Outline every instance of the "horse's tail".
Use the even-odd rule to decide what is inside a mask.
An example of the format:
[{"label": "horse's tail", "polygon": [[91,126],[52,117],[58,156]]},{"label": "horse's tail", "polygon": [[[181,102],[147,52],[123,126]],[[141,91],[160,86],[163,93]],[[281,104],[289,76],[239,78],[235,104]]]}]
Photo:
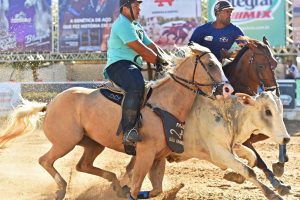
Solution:
[{"label": "horse's tail", "polygon": [[46,111],[47,105],[46,103],[31,102],[26,100],[23,100],[22,105],[18,106],[12,113],[9,117],[9,120],[8,125],[5,129],[3,133],[0,137],[0,149],[5,148],[5,144],[11,140],[26,133],[34,131],[36,129],[37,123],[40,119],[44,112]]}]

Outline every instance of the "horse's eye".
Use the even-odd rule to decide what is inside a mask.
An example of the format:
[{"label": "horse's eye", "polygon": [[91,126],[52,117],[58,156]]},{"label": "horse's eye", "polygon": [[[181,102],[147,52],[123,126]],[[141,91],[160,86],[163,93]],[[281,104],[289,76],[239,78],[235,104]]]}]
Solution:
[{"label": "horse's eye", "polygon": [[272,113],[269,109],[265,111],[265,114],[268,116],[272,116]]},{"label": "horse's eye", "polygon": [[260,69],[264,69],[265,66],[263,65],[258,65],[259,70]]},{"label": "horse's eye", "polygon": [[213,67],[214,65],[214,63],[213,62],[209,62],[208,65],[208,67]]}]

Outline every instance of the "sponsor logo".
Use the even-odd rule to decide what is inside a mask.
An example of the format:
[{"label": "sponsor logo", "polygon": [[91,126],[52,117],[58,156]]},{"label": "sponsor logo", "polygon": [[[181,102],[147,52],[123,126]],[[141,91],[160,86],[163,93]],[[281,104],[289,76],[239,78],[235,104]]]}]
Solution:
[{"label": "sponsor logo", "polygon": [[[232,17],[232,21],[237,24],[241,23],[247,23],[260,20],[273,20],[274,18],[274,14],[278,9],[280,6],[286,2],[282,0],[229,0],[232,5],[235,9],[232,14],[231,17]],[[214,17],[214,12],[213,5],[210,11],[212,17],[213,15]]]},{"label": "sponsor logo", "polygon": [[213,36],[205,36],[204,39],[206,41],[213,41]]},{"label": "sponsor logo", "polygon": [[232,14],[232,18],[234,22],[248,22],[254,20],[264,20],[269,19],[269,20],[273,19],[273,14],[278,8],[281,3],[285,3],[281,0],[247,0],[243,1],[239,0],[230,0],[230,1],[234,8],[235,6],[235,10]]},{"label": "sponsor logo", "polygon": [[154,3],[157,3],[158,7],[163,7],[164,5],[164,3],[168,3],[169,6],[172,6],[174,1],[176,0],[155,0]]},{"label": "sponsor logo", "polygon": [[31,23],[32,19],[31,18],[26,16],[26,13],[25,13],[22,11],[16,14],[15,15],[12,19],[11,17],[11,23]]},{"label": "sponsor logo", "polygon": [[224,43],[228,42],[229,39],[226,37],[224,36],[220,38],[219,41]]},{"label": "sponsor logo", "polygon": [[293,99],[290,95],[285,94],[281,94],[280,97],[281,100],[283,105],[285,106],[289,106],[291,103]]}]

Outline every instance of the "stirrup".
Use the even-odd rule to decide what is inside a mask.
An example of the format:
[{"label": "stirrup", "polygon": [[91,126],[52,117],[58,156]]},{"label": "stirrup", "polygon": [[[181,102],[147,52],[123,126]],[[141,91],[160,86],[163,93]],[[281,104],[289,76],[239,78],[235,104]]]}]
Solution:
[{"label": "stirrup", "polygon": [[138,133],[136,129],[134,128],[130,130],[125,133],[124,134],[123,140],[122,144],[127,145],[133,145],[138,142],[142,141],[142,139],[140,135],[138,135]]}]

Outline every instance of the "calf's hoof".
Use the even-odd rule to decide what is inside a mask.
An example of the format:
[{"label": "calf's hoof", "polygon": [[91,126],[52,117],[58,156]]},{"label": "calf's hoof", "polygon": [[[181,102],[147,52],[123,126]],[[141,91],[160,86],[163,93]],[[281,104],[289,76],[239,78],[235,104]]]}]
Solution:
[{"label": "calf's hoof", "polygon": [[284,163],[276,162],[278,163],[273,163],[272,166],[273,172],[275,176],[280,177],[283,175],[284,171]]},{"label": "calf's hoof", "polygon": [[240,184],[244,183],[246,179],[244,178],[246,177],[244,177],[238,173],[234,172],[229,172],[227,173],[222,177],[226,180]]}]

